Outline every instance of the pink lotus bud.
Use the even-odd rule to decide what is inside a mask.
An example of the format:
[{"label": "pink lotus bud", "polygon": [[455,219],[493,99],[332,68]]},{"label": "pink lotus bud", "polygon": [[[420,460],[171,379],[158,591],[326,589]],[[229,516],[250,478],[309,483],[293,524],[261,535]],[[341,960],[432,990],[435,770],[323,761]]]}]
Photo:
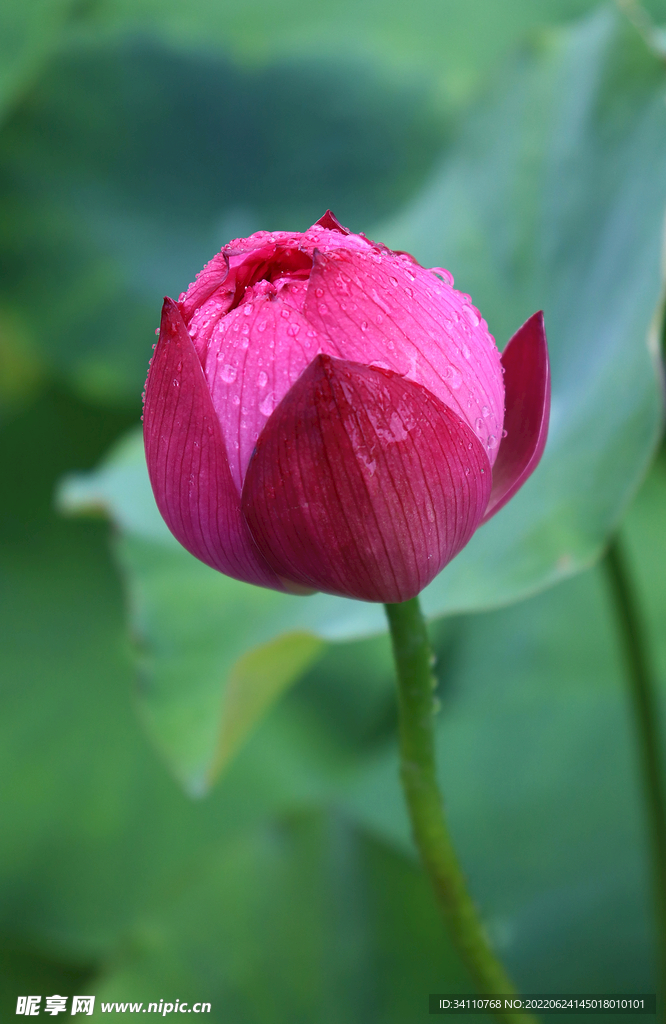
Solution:
[{"label": "pink lotus bud", "polygon": [[513,496],[539,462],[546,440],[550,395],[548,353],[541,312],[521,326],[501,356],[484,320],[444,269],[425,270],[411,257],[347,231],[329,212],[305,233],[261,232],[225,245],[177,302],[165,298],[159,339],[145,386],[144,434],[148,468],[158,507],[175,537],[195,556],[230,577],[296,594],[316,590],[369,601],[399,602],[418,594],[467,543],[477,528]]}]

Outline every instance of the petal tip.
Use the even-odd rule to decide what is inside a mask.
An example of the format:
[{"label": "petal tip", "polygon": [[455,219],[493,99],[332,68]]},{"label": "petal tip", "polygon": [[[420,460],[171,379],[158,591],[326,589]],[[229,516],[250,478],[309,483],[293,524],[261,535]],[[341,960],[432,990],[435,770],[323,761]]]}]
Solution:
[{"label": "petal tip", "polygon": [[493,486],[487,508],[482,521],[484,523],[509,502],[535,470],[540,461],[547,439],[550,408],[550,366],[543,310],[538,310],[514,334],[503,351],[501,361],[504,369],[506,438],[501,443],[493,471]]}]

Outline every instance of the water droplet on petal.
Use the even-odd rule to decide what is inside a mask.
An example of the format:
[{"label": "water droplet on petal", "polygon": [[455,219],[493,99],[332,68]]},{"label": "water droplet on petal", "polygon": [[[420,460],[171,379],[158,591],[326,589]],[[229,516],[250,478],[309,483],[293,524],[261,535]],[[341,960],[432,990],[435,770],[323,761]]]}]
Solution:
[{"label": "water droplet on petal", "polygon": [[391,276],[390,278],[389,276],[389,281],[392,286],[397,287],[398,285],[398,281],[395,277]]},{"label": "water droplet on petal", "polygon": [[268,374],[263,370],[259,372],[257,379],[257,385],[261,388],[265,387],[268,381]]},{"label": "water droplet on petal", "polygon": [[300,329],[300,324],[293,323],[288,326],[287,331],[287,335],[294,337],[299,333]]},{"label": "water droplet on petal", "polygon": [[442,375],[443,378],[452,389],[456,390],[461,386],[462,380],[462,375],[455,367],[450,364],[444,368]]},{"label": "water droplet on petal", "polygon": [[179,387],[179,381],[176,379],[174,379],[173,382],[173,386],[175,387]]},{"label": "water droplet on petal", "polygon": [[270,416],[277,404],[276,394],[273,392],[269,392],[262,401],[258,407],[263,416]]},{"label": "water droplet on petal", "polygon": [[466,344],[462,344],[462,353],[465,359],[470,359],[471,354],[470,350]]},{"label": "water droplet on petal", "polygon": [[497,445],[497,438],[491,434],[488,438],[487,444],[489,449],[494,449]]},{"label": "water droplet on petal", "polygon": [[317,287],[319,288],[316,288],[315,293],[318,298],[320,298],[324,295],[324,291],[321,287]]},{"label": "water droplet on petal", "polygon": [[286,307],[281,310],[281,315],[284,319],[289,318],[290,314],[290,310]]},{"label": "water droplet on petal", "polygon": [[319,305],[318,309],[319,313],[323,315],[324,314],[328,311],[328,307],[324,304],[323,303]]},{"label": "water droplet on petal", "polygon": [[240,398],[237,394],[235,395],[234,395],[232,399],[232,403],[236,406],[240,405]]},{"label": "water droplet on petal", "polygon": [[361,322],[361,330],[363,331],[367,331],[368,327],[368,324],[365,320]]},{"label": "water droplet on petal", "polygon": [[505,430],[502,430],[501,436],[502,438],[506,437],[508,432],[504,429]]},{"label": "water droplet on petal", "polygon": [[266,329],[267,325],[267,321],[261,321],[257,326],[258,331],[263,333]]},{"label": "water droplet on petal", "polygon": [[488,407],[484,405],[482,408],[481,412],[483,417],[486,418],[490,415],[490,411]]},{"label": "water droplet on petal", "polygon": [[432,272],[443,279],[446,284],[453,286],[454,282],[453,275],[447,269],[440,267],[432,267]]},{"label": "water droplet on petal", "polygon": [[237,369],[230,364],[226,364],[222,369],[220,376],[224,382],[228,383],[232,383],[235,381],[237,374]]},{"label": "water droplet on petal", "polygon": [[463,312],[471,325],[471,326],[475,327],[479,325],[480,321],[479,317],[476,311],[472,306],[468,305],[463,305]]},{"label": "water droplet on petal", "polygon": [[483,433],[484,426],[482,418],[478,417],[475,422],[475,428],[478,433]]}]

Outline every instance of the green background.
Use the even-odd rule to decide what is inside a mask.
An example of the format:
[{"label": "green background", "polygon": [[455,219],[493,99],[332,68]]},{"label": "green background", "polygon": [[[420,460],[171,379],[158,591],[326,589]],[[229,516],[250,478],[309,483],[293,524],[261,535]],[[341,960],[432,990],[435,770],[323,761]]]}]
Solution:
[{"label": "green background", "polygon": [[657,28],[666,16],[662,0],[625,12],[577,0],[420,0],[411,4],[345,3],[9,2],[0,12],[0,479],[4,482],[0,531],[2,700],[0,878],[1,1019],[14,1017],[17,995],[89,993],[104,1001],[206,1000],[222,1024],[390,1024],[426,1020],[428,992],[470,990],[471,984],[446,938],[414,856],[397,778],[392,670],[380,609],[337,600],[285,598],[227,582],[179,550],[154,518],[139,449],[130,438],[98,469],[108,450],[138,424],[140,397],[163,294],[177,295],[224,240],[260,228],[305,228],[329,206],[344,223],[451,271],[484,314],[500,345],[533,310],[544,307],[553,357],[553,425],[543,465],[522,494],[487,526],[424,595],[438,657],[438,750],[451,827],[469,883],[497,949],[523,992],[654,991],[653,937],[642,803],[624,673],[603,565],[595,564],[620,520],[659,679],[666,678],[666,459],[658,451],[662,403],[654,362],[660,337],[661,253],[666,192],[666,79]]}]

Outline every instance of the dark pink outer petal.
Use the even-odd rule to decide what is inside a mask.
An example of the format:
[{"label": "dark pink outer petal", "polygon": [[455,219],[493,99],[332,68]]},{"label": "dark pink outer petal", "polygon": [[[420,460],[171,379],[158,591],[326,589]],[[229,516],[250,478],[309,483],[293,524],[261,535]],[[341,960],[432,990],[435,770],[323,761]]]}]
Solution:
[{"label": "dark pink outer petal", "polygon": [[493,486],[483,522],[487,521],[513,497],[536,468],[541,458],[547,438],[550,409],[550,368],[543,313],[537,312],[525,322],[511,338],[502,354],[501,359],[504,368],[506,437],[502,440],[493,471]]},{"label": "dark pink outer petal", "polygon": [[205,380],[202,368],[176,302],[166,298],[163,307],[159,341],[152,359],[147,382],[144,410],[144,439],[149,475],[158,507],[169,528],[182,545],[203,562],[234,578],[280,590],[284,587],[256,549],[240,510],[239,491],[233,483],[220,427]]},{"label": "dark pink outer petal", "polygon": [[320,226],[330,230],[334,230],[346,235],[351,234],[350,230],[341,224],[331,210],[327,210],[323,216],[316,221],[314,226]]},{"label": "dark pink outer petal", "polygon": [[341,249],[314,253],[303,314],[323,341],[322,348],[339,357],[356,362],[384,366],[426,387],[470,426],[484,446],[491,465],[495,460],[503,429],[504,393],[499,353],[484,321],[466,296],[452,287],[449,279],[443,280],[414,262],[412,258],[377,249],[371,251]]},{"label": "dark pink outer petal", "polygon": [[318,354],[274,411],[261,434],[247,472],[242,493],[242,508],[259,548],[280,577],[327,592],[369,601],[398,602],[411,598],[424,588],[471,538],[486,507],[491,485],[491,467],[481,442],[461,419],[423,386],[390,371]]}]

